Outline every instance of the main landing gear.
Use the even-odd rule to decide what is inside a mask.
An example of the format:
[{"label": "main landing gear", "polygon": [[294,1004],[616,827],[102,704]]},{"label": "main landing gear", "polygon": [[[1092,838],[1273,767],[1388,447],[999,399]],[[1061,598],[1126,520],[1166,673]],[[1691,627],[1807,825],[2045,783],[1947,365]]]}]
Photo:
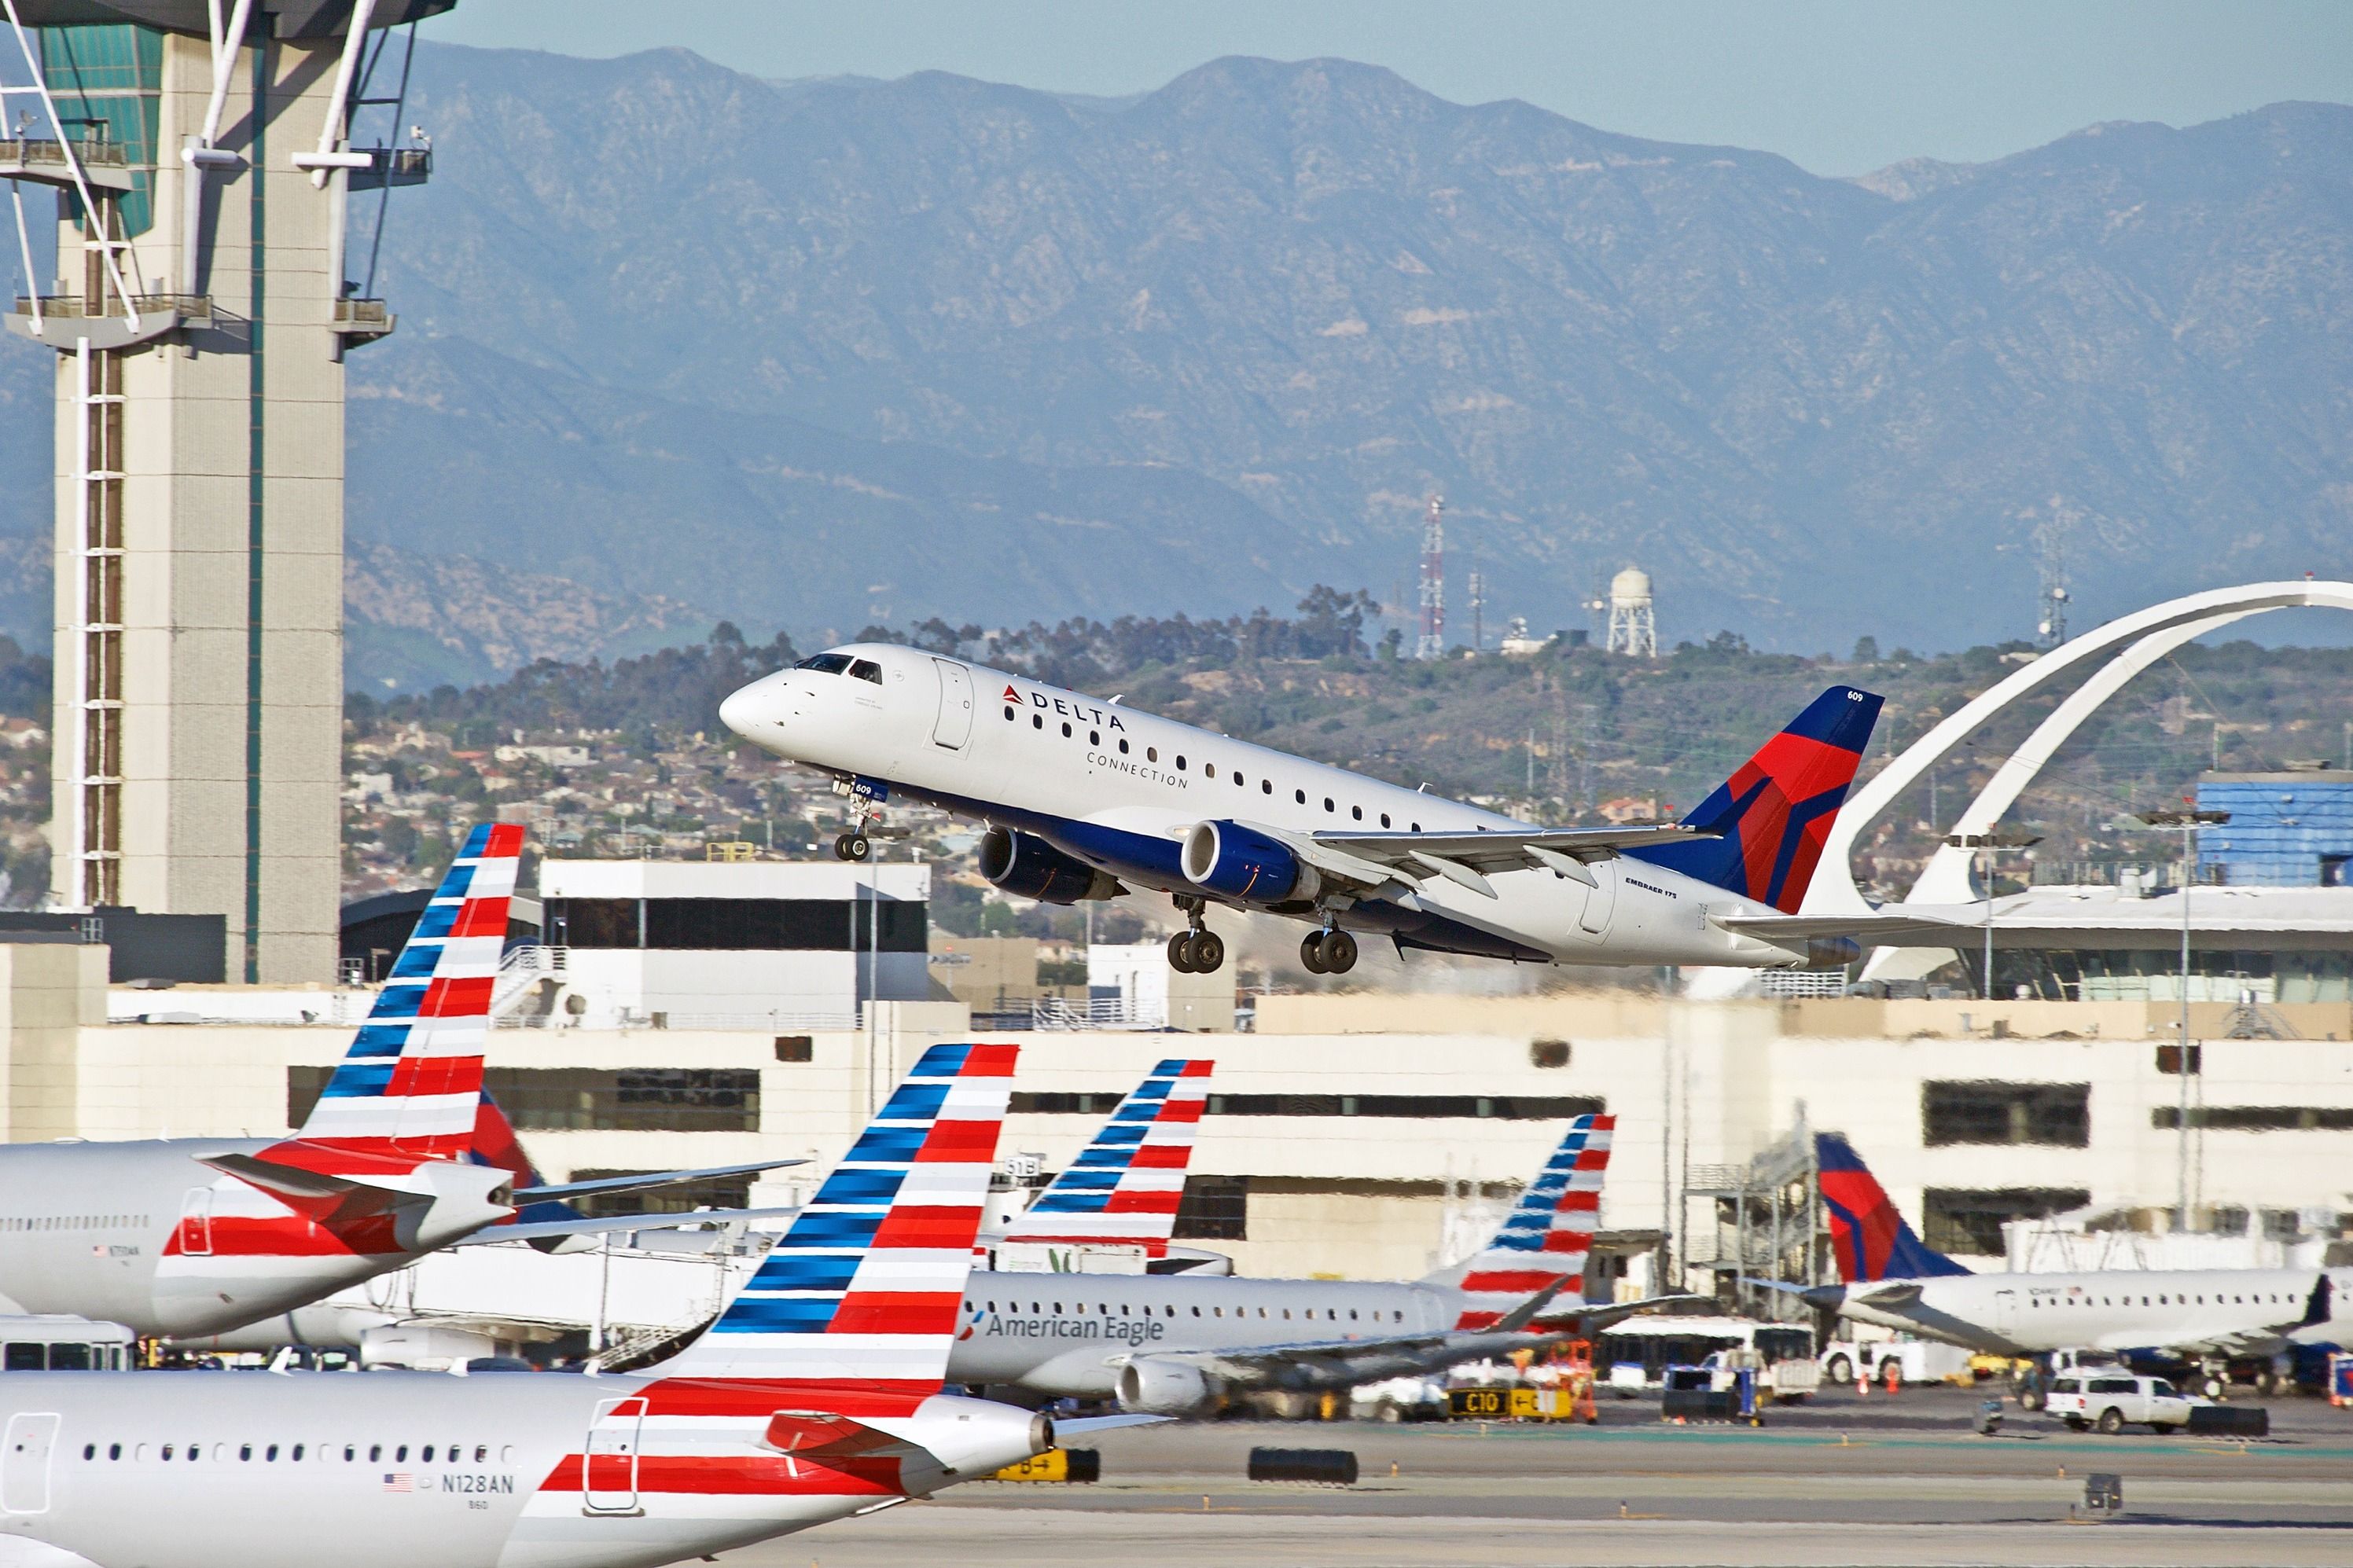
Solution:
[{"label": "main landing gear", "polygon": [[837,859],[850,862],[863,862],[871,859],[871,845],[862,826],[841,834],[834,840],[833,850]]},{"label": "main landing gear", "polygon": [[1204,900],[1198,897],[1177,897],[1175,901],[1187,916],[1188,929],[1171,937],[1167,950],[1171,969],[1183,973],[1213,973],[1221,967],[1226,953],[1223,940],[1203,924]]},{"label": "main landing gear", "polygon": [[1315,974],[1344,974],[1352,970],[1358,957],[1357,942],[1350,933],[1335,927],[1328,927],[1303,937],[1300,951],[1302,966]]}]

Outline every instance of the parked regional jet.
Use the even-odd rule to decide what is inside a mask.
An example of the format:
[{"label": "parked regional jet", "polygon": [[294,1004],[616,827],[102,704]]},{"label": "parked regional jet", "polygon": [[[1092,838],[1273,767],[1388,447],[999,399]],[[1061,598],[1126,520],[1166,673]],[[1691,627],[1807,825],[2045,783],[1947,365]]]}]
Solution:
[{"label": "parked regional jet", "polygon": [[1976,1274],[1922,1243],[1845,1138],[1827,1133],[1816,1137],[1820,1192],[1843,1286],[1783,1287],[1817,1309],[1994,1353],[2028,1356],[2071,1349],[2166,1351],[2219,1366],[2229,1359],[2270,1356],[2295,1342],[2335,1342],[2353,1332],[2353,1324],[2335,1320],[2335,1303],[2353,1288],[2353,1269],[2116,1270]]},{"label": "parked regional jet", "polygon": [[0,1311],[70,1313],[120,1322],[143,1336],[207,1336],[279,1315],[498,1225],[506,1236],[528,1240],[637,1223],[541,1212],[518,1224],[517,1205],[760,1169],[765,1165],[518,1189],[498,1145],[476,1153],[488,1014],[523,834],[520,826],[476,826],[418,922],[346,1056],[301,1128],[287,1139],[184,1139],[111,1142],[67,1142],[0,1147]]},{"label": "parked regional jet", "polygon": [[974,1273],[965,1289],[965,1323],[949,1361],[950,1379],[1038,1398],[1114,1396],[1128,1410],[1176,1415],[1207,1408],[1229,1392],[1338,1388],[1533,1347],[1614,1321],[1659,1301],[1588,1308],[1577,1302],[1614,1125],[1612,1116],[1579,1116],[1483,1250],[1412,1284],[1227,1277]]},{"label": "parked regional jet", "polygon": [[37,1560],[58,1568],[309,1568],[323,1556],[353,1568],[642,1568],[719,1552],[978,1479],[1052,1446],[1054,1424],[1030,1411],[943,1393],[943,1373],[983,1207],[1018,1047],[956,1044],[930,1047],[713,1327],[680,1354],[639,1375],[594,1377],[108,1373],[11,1373],[0,1379],[0,1540],[55,1548]]},{"label": "parked regional jet", "polygon": [[893,645],[854,645],[820,653],[731,694],[720,716],[733,731],[776,753],[830,772],[860,805],[860,826],[836,842],[841,858],[866,858],[868,825],[892,793],[986,821],[982,874],[1006,893],[1063,904],[1148,888],[1168,894],[1190,921],[1168,949],[1174,967],[1210,973],[1223,963],[1223,941],[1202,923],[1208,902],[1309,921],[1300,957],[1311,973],[1345,973],[1356,962],[1356,931],[1387,936],[1398,947],[1550,963],[1722,965],[1774,969],[1844,963],[1871,916],[1831,921],[1795,914],[1881,708],[1880,697],[1847,686],[1827,689],[1678,826],[1547,828],[1315,763],[1008,674]]}]

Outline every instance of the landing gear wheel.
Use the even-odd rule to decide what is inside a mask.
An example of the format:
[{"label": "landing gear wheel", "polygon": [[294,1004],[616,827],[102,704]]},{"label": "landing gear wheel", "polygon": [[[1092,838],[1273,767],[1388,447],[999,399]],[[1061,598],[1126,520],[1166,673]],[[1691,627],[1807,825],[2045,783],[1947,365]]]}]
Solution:
[{"label": "landing gear wheel", "polygon": [[1168,961],[1172,970],[1183,973],[1196,973],[1194,951],[1195,936],[1190,931],[1176,933],[1171,937],[1167,945]]},{"label": "landing gear wheel", "polygon": [[1210,930],[1203,929],[1191,934],[1189,952],[1191,972],[1205,974],[1213,973],[1220,968],[1225,955],[1222,939]]},{"label": "landing gear wheel", "polygon": [[847,861],[853,858],[849,847],[852,835],[846,832],[837,836],[833,843],[833,851],[838,860]]},{"label": "landing gear wheel", "polygon": [[1353,969],[1358,955],[1357,944],[1354,937],[1345,931],[1335,929],[1323,933],[1320,938],[1320,955],[1325,972],[1334,974],[1345,974]]},{"label": "landing gear wheel", "polygon": [[843,858],[852,862],[865,862],[871,858],[871,849],[870,842],[862,832],[854,832],[844,836]]},{"label": "landing gear wheel", "polygon": [[1308,933],[1302,941],[1300,950],[1301,963],[1310,973],[1322,974],[1328,973],[1324,961],[1323,946],[1324,933],[1317,931]]}]

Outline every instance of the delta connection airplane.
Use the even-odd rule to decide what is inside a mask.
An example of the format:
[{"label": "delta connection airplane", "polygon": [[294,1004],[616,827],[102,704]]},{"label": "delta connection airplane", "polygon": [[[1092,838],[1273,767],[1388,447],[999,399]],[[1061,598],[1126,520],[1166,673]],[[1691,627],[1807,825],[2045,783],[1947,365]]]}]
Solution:
[{"label": "delta connection airplane", "polygon": [[561,1208],[558,1199],[770,1168],[763,1165],[517,1188],[523,1163],[509,1126],[480,1093],[488,1015],[523,835],[520,826],[475,826],[419,921],[343,1061],[301,1129],[283,1140],[191,1139],[0,1146],[0,1311],[68,1313],[118,1321],[143,1337],[212,1337],[282,1314],[496,1226],[499,1237],[539,1240],[601,1229],[646,1228],[644,1217],[588,1220]]},{"label": "delta connection airplane", "polygon": [[2116,1270],[1978,1274],[1924,1245],[1845,1138],[1817,1134],[1819,1183],[1843,1285],[1806,1288],[1777,1284],[1818,1310],[1994,1353],[2030,1357],[2072,1349],[2166,1352],[2205,1361],[2216,1380],[2230,1358],[2269,1357],[2296,1343],[2340,1343],[2353,1337],[2353,1323],[2335,1317],[2336,1304],[2353,1289],[2353,1269]]},{"label": "delta connection airplane", "polygon": [[436,1373],[9,1373],[0,1379],[0,1562],[51,1568],[311,1568],[323,1559],[352,1568],[638,1568],[710,1555],[976,1479],[1053,1446],[1055,1424],[1028,1410],[944,1393],[943,1375],[987,1193],[1018,1048],[1008,1044],[931,1047],[711,1329],[677,1356],[638,1375],[450,1375]]},{"label": "delta connection airplane", "polygon": [[839,857],[865,859],[872,817],[894,793],[987,823],[979,861],[984,877],[1006,893],[1066,905],[1146,888],[1167,893],[1189,919],[1168,950],[1176,969],[1212,972],[1223,962],[1223,942],[1201,919],[1209,902],[1308,921],[1300,960],[1311,973],[1345,973],[1356,962],[1358,931],[1389,938],[1396,946],[1536,963],[1797,967],[1844,963],[1878,917],[1799,917],[1796,912],[1883,703],[1878,696],[1850,687],[1830,688],[1677,826],[1548,828],[1392,784],[966,662],[892,645],[853,645],[820,653],[730,694],[720,711],[729,729],[776,754],[830,772],[860,805],[860,826],[836,841]]},{"label": "delta connection airplane", "polygon": [[1250,1279],[1240,1277],[975,1272],[965,1289],[965,1321],[947,1364],[950,1379],[1026,1399],[1114,1396],[1128,1411],[1180,1415],[1208,1408],[1229,1392],[1337,1389],[1535,1347],[1685,1296],[1588,1309],[1578,1300],[1615,1123],[1610,1115],[1580,1115],[1483,1249],[1471,1258],[1410,1283]]}]

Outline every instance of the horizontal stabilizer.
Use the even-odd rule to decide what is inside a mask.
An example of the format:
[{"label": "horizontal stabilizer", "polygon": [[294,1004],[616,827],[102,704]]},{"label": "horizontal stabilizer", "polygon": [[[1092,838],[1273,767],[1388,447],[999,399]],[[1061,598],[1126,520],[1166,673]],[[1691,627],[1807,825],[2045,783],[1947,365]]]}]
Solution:
[{"label": "horizontal stabilizer", "polygon": [[824,1460],[872,1456],[893,1450],[911,1455],[925,1452],[903,1438],[841,1415],[826,1411],[790,1410],[775,1412],[763,1436],[768,1446],[796,1457]]},{"label": "horizontal stabilizer", "polygon": [[1725,931],[1769,942],[1801,942],[1821,939],[1845,937],[1865,945],[1923,945],[1951,944],[1982,933],[1983,925],[1928,913],[1896,913],[1883,911],[1856,915],[1778,915],[1761,916],[1711,913],[1710,920]]},{"label": "horizontal stabilizer", "polygon": [[1532,1331],[1552,1333],[1564,1327],[1578,1334],[1589,1334],[1641,1313],[1660,1309],[1715,1308],[1715,1298],[1683,1292],[1675,1292],[1624,1302],[1572,1304],[1556,1312],[1545,1312],[1535,1319]]},{"label": "horizontal stabilizer", "polygon": [[670,1213],[651,1213],[595,1217],[585,1216],[491,1226],[470,1235],[455,1245],[472,1246],[609,1233],[647,1232],[677,1229],[697,1225],[789,1219],[802,1212],[797,1207],[699,1210]]},{"label": "horizontal stabilizer", "polygon": [[644,1190],[700,1181],[723,1179],[807,1163],[806,1159],[791,1158],[741,1164],[690,1170],[635,1173],[575,1183],[550,1184],[517,1188],[512,1196],[519,1202],[555,1201],[584,1195]]},{"label": "horizontal stabilizer", "polygon": [[387,1213],[402,1205],[428,1203],[430,1195],[375,1184],[348,1176],[325,1173],[239,1153],[197,1156],[198,1162],[265,1191],[294,1210],[323,1225]]},{"label": "horizontal stabilizer", "polygon": [[1138,1413],[1123,1413],[1110,1415],[1055,1420],[1054,1429],[1057,1439],[1130,1426],[1161,1424],[1173,1420],[1172,1416]]}]

